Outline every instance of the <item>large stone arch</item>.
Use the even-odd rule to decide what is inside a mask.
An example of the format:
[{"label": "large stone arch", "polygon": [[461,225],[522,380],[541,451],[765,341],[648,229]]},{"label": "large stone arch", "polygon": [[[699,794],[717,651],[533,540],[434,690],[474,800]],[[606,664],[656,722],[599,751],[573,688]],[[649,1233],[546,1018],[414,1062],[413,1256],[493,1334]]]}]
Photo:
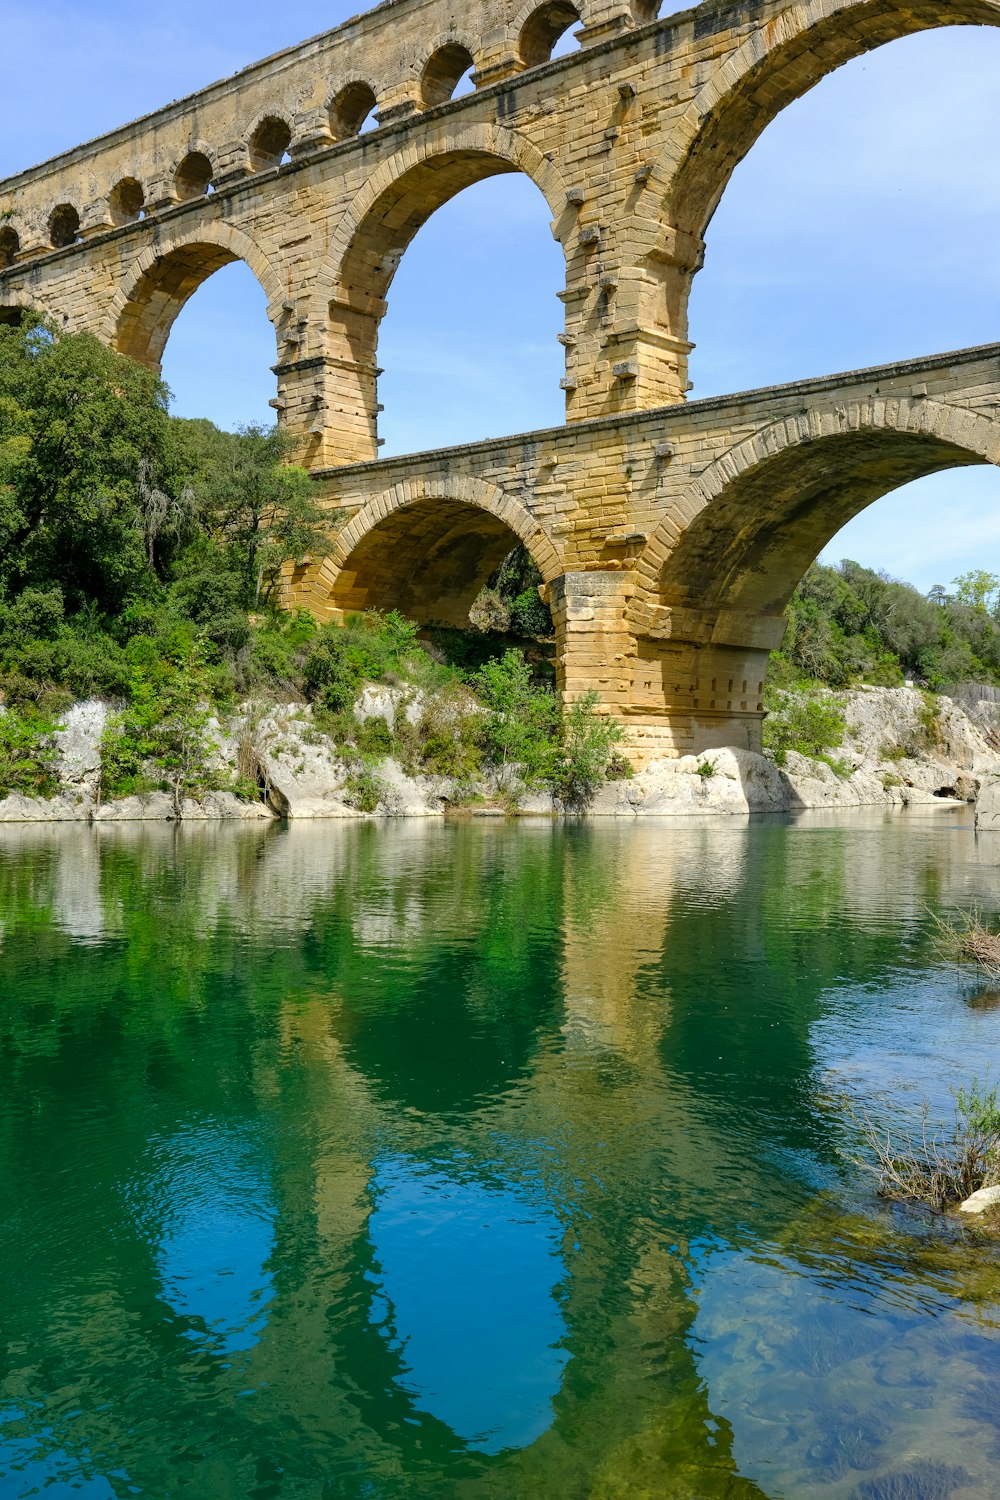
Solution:
[{"label": "large stone arch", "polygon": [[389,287],[408,245],[434,212],[466,187],[495,175],[521,172],[541,191],[552,214],[552,233],[561,244],[569,222],[565,184],[554,165],[518,132],[495,124],[447,125],[420,145],[400,148],[374,170],[339,221],[318,279],[309,323],[328,330],[328,365],[330,373],[324,402],[330,414],[331,446],[335,461],[366,460],[376,455],[376,395],[378,327],[386,310]]},{"label": "large stone arch", "polygon": [[521,501],[488,482],[472,477],[400,480],[362,506],[337,535],[331,553],[310,575],[297,580],[298,588],[319,614],[342,614],[370,609],[397,609],[422,622],[434,620],[456,625],[467,624],[469,608],[489,575],[518,541],[528,548],[547,584],[564,570],[560,554],[547,532]]},{"label": "large stone arch", "polygon": [[840,66],[875,48],[916,32],[956,25],[1000,26],[1000,0],[803,0],[760,27],[716,69],[694,97],[678,125],[672,144],[657,166],[657,177],[663,189],[666,223],[696,238],[703,236],[735,168],[776,115]]},{"label": "large stone arch", "polygon": [[280,280],[256,244],[245,232],[225,223],[207,225],[202,223],[186,231],[179,228],[163,235],[144,250],[123,277],[106,316],[102,337],[115,348],[147,367],[158,371],[169,333],[183,306],[208,277],[225,265],[242,260],[255,276],[267,296],[269,320],[276,326],[281,319],[284,292]]},{"label": "large stone arch", "polygon": [[642,634],[657,613],[680,619],[697,614],[703,620],[779,620],[795,587],[823,547],[849,519],[884,495],[913,480],[952,467],[1000,463],[1000,420],[924,398],[875,396],[863,401],[838,403],[835,397],[758,431],[722,455],[697,478],[682,503],[663,519],[638,560],[631,623]]}]

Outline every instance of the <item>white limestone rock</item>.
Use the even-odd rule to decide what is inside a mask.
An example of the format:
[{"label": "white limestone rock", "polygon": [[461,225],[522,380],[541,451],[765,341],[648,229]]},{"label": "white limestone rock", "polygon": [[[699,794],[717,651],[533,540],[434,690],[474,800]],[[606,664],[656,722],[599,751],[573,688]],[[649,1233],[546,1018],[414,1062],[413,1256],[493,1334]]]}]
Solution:
[{"label": "white limestone rock", "polygon": [[959,1212],[970,1214],[979,1214],[1000,1203],[1000,1185],[981,1189],[974,1193],[959,1205]]},{"label": "white limestone rock", "polygon": [[168,821],[174,818],[173,799],[169,793],[157,791],[150,793],[125,797],[93,808],[92,817],[95,822],[104,823],[139,821]]},{"label": "white limestone rock", "polygon": [[977,832],[1000,834],[1000,779],[986,782],[981,785],[976,802],[975,821]]},{"label": "white limestone rock", "polygon": [[[767,758],[738,747],[726,747],[698,756],[655,760],[629,781],[610,782],[598,787],[586,813],[591,816],[683,816],[702,813],[737,816],[761,812],[781,812],[787,809],[787,795],[777,768]],[[712,774],[699,774],[698,766],[712,765]]]},{"label": "white limestone rock", "polygon": [[87,822],[93,805],[89,799],[69,791],[51,798],[31,798],[16,793],[0,800],[0,823],[53,822]]}]

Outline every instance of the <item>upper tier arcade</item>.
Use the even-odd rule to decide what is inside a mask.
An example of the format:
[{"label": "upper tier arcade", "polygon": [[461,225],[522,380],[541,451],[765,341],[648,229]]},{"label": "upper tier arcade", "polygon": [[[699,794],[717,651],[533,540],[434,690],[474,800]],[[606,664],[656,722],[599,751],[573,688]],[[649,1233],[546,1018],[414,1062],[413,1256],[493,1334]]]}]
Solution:
[{"label": "upper tier arcade", "polygon": [[[701,263],[707,225],[736,163],[779,110],[847,59],[903,34],[947,24],[1000,24],[1000,0],[715,0],[657,21],[650,0],[471,0],[459,11],[439,0],[391,0],[371,12],[0,184],[0,319],[34,307],[70,330],[86,329],[155,369],[180,307],[225,262],[244,260],[263,286],[276,336],[277,411],[301,438],[303,460],[313,468],[370,458],[377,452],[377,332],[396,267],[417,230],[443,201],[495,172],[525,172],[545,196],[565,259],[565,389],[568,420],[631,412],[682,400],[688,388],[688,302],[691,280]],[[582,46],[564,57],[549,57],[560,35],[574,28]],[[455,85],[471,69],[475,92],[453,99]]]}]

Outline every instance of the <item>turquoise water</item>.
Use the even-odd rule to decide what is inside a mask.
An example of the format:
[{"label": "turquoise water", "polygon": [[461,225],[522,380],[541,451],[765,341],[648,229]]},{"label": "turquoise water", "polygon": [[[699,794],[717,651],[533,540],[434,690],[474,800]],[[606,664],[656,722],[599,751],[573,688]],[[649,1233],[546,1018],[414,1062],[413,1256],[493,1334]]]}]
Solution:
[{"label": "turquoise water", "polygon": [[989,1068],[1000,1038],[1000,998],[936,960],[927,911],[997,904],[1000,839],[976,841],[967,810],[916,815],[563,827],[546,823],[4,829],[0,833],[0,1496],[217,1500],[582,1497],[986,1500],[1000,1489],[1000,1257],[989,1239],[881,1205],[845,1155],[857,1142],[852,1106],[888,1119],[901,1105],[950,1111],[949,1087]]}]

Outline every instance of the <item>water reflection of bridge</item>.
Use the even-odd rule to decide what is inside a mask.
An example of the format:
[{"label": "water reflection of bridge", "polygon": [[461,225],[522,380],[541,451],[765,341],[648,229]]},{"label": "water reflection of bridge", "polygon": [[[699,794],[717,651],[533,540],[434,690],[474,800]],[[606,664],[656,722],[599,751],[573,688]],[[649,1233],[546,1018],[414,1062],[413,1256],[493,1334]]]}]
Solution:
[{"label": "water reflection of bridge", "polygon": [[[107,1124],[129,1144],[131,1179],[81,1187],[82,1223],[118,1217],[129,1254],[86,1240],[65,1248],[78,1285],[107,1285],[85,1327],[93,1348],[127,1349],[134,1387],[110,1418],[92,1409],[80,1430],[92,1452],[112,1452],[126,1417],[141,1429],[150,1392],[165,1409],[186,1410],[193,1380],[238,1408],[237,1391],[264,1392],[275,1465],[364,1466],[368,1475],[431,1474],[444,1454],[467,1451],[470,1465],[455,1494],[490,1494],[491,1453],[503,1448],[503,1494],[756,1495],[736,1474],[726,1425],[700,1375],[689,1334],[697,1309],[688,1287],[704,1234],[738,1242],[750,1215],[754,1235],[776,1235],[804,1200],[767,1168],[766,1153],[782,1142],[822,1163],[831,1153],[815,1119],[811,1029],[844,950],[823,936],[846,913],[903,912],[937,877],[934,855],[917,847],[902,892],[874,865],[860,887],[837,830],[796,842],[730,823],[708,827],[551,828],[359,827],[235,835],[223,860],[210,830],[23,833],[0,846],[4,909],[13,914],[2,963],[16,961],[18,890],[51,901],[52,924],[36,950],[51,993],[78,940],[148,949],[167,908],[191,958],[169,998],[156,989],[160,975],[137,964],[127,996],[95,996],[91,1015],[62,1015],[53,1036],[54,1068],[68,1067],[78,1031],[103,1016],[109,1067],[133,1080],[129,1106]],[[221,1441],[203,1414],[194,1419],[191,1470],[220,1497],[247,1493],[234,1453],[259,1420],[250,1404]],[[215,1240],[241,1246],[225,1315],[218,1311],[218,1266],[176,1204],[213,1201]],[[223,980],[246,1021],[231,1028],[225,1066],[197,1045]],[[51,1359],[89,1365],[84,1351],[65,1344],[42,1285],[35,1317],[51,1326]],[[733,981],[705,993],[705,953],[732,952]],[[421,1324],[437,1295],[449,1338],[434,1351]],[[750,1057],[758,1074],[756,1108],[730,1084]],[[896,947],[873,922],[859,967]],[[86,1142],[67,1141],[67,1167],[86,1181]],[[153,893],[154,909],[141,919],[128,897],[136,882]],[[444,986],[455,998],[446,1026],[429,1001]],[[773,934],[790,920],[802,941],[783,948],[773,951]],[[794,891],[799,911],[775,910],[769,891]],[[750,988],[756,967],[768,965],[767,1004]],[[499,1351],[490,1395],[471,1397]],[[452,1217],[449,1235],[433,1237],[442,1203]],[[10,1163],[32,1140],[3,1143]],[[103,859],[80,859],[99,837]]]}]

